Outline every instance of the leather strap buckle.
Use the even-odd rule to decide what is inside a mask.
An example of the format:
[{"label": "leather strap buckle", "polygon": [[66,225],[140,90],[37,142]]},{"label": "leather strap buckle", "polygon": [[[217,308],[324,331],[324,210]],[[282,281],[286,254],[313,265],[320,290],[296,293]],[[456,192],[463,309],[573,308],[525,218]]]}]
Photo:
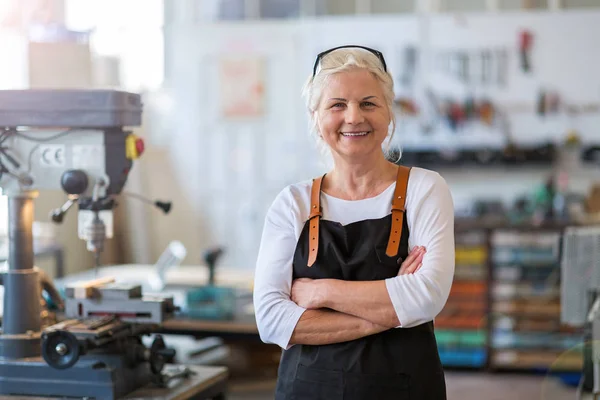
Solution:
[{"label": "leather strap buckle", "polygon": [[322,180],[324,176],[312,180],[313,182],[311,192],[311,212],[309,216],[310,225],[309,228],[309,253],[307,266],[310,267],[315,263],[317,257],[319,244],[319,225],[322,214],[320,204],[320,197]]},{"label": "leather strap buckle", "polygon": [[392,214],[392,221],[390,233],[386,250],[386,255],[389,257],[393,257],[397,255],[402,234],[403,224],[405,209],[405,204],[410,168],[403,166],[399,166],[395,190],[391,208]]}]

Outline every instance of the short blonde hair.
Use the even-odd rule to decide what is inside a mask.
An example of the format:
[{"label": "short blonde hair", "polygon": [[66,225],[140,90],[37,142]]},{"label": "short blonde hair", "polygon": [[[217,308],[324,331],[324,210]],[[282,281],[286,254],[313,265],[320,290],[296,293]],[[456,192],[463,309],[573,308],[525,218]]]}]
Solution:
[{"label": "short blonde hair", "polygon": [[323,154],[329,155],[329,149],[319,134],[315,115],[321,100],[323,90],[331,76],[338,73],[359,69],[366,69],[381,83],[385,100],[390,116],[390,125],[387,138],[386,155],[389,154],[391,141],[396,127],[396,119],[393,110],[394,96],[393,78],[389,72],[384,71],[382,63],[376,55],[366,49],[358,48],[343,48],[335,50],[322,57],[316,71],[315,75],[309,77],[303,88],[302,94],[305,100],[310,120],[309,124],[310,132]]}]

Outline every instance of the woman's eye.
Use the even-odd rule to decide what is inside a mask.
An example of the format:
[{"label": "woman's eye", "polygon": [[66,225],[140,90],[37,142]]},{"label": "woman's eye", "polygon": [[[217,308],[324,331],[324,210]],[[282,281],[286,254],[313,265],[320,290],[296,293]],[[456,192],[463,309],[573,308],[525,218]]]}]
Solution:
[{"label": "woman's eye", "polygon": [[375,106],[375,104],[371,102],[364,102],[363,105],[367,107],[371,107]]},{"label": "woman's eye", "polygon": [[343,103],[336,103],[332,105],[332,108],[340,108],[345,106],[345,104]]}]

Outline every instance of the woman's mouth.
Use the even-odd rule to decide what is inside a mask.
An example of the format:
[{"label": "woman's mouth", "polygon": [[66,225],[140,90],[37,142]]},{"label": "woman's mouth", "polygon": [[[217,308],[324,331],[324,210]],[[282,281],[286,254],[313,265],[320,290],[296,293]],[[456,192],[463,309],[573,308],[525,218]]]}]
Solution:
[{"label": "woman's mouth", "polygon": [[341,132],[342,136],[347,137],[358,137],[367,135],[371,131],[363,131],[361,132]]}]

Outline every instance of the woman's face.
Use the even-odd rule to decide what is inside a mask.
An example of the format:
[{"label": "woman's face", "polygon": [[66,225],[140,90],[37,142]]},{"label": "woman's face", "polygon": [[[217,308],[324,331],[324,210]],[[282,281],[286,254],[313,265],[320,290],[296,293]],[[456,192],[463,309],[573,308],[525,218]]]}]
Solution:
[{"label": "woman's face", "polygon": [[353,158],[357,159],[367,156],[371,156],[382,151],[381,146],[387,135],[390,122],[390,113],[385,100],[381,83],[365,68],[333,74],[324,88],[316,114],[319,133],[332,150],[334,157]]}]

